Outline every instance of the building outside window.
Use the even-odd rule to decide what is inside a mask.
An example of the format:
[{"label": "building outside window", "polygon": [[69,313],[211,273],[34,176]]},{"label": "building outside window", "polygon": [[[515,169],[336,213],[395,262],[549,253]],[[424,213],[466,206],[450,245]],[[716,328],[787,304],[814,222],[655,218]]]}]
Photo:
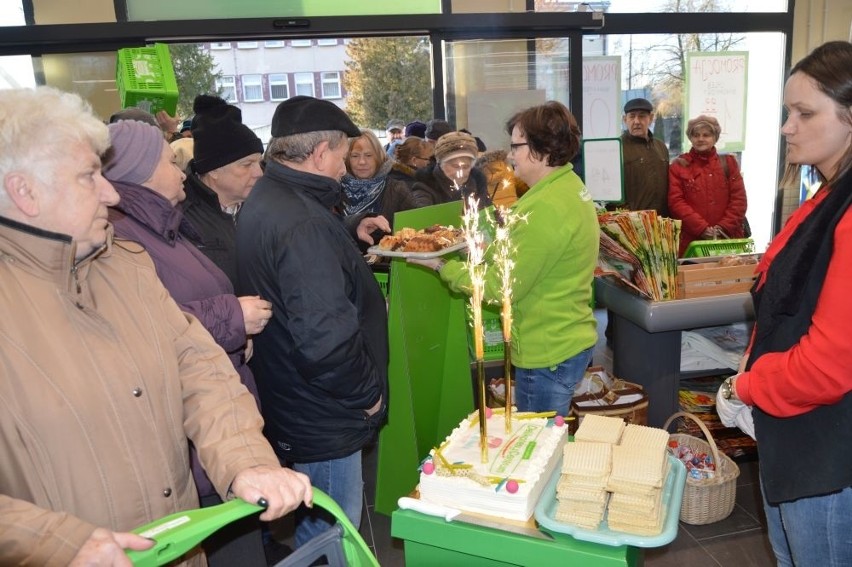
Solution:
[{"label": "building outside window", "polygon": [[317,45],[320,46],[333,46],[338,44],[338,39],[334,38],[319,38],[321,39],[317,39]]},{"label": "building outside window", "polygon": [[295,90],[297,95],[315,96],[314,81],[314,77],[313,73],[302,73],[294,73],[295,83]]},{"label": "building outside window", "polygon": [[340,72],[322,72],[321,75],[322,98],[329,99],[342,98],[341,89]]},{"label": "building outside window", "polygon": [[264,41],[264,47],[267,48],[278,48],[283,47],[287,44],[284,40],[266,40],[268,41]]},{"label": "building outside window", "polygon": [[242,80],[243,100],[246,102],[254,102],[263,101],[262,79],[262,75],[243,75]]},{"label": "building outside window", "polygon": [[223,50],[230,49],[231,47],[231,43],[229,42],[211,42],[210,46],[211,50]]},{"label": "building outside window", "polygon": [[293,39],[295,40],[291,40],[291,46],[294,47],[311,47],[312,43],[312,40],[308,39]]},{"label": "building outside window", "polygon": [[268,76],[269,88],[269,99],[275,101],[284,100],[289,98],[289,87],[287,74],[271,74]]},{"label": "building outside window", "polygon": [[258,47],[258,42],[256,41],[240,41],[242,42],[237,42],[237,48],[240,49],[254,49]]},{"label": "building outside window", "polygon": [[220,93],[223,99],[230,103],[238,102],[236,91],[236,82],[234,76],[223,76],[216,80],[216,86]]}]

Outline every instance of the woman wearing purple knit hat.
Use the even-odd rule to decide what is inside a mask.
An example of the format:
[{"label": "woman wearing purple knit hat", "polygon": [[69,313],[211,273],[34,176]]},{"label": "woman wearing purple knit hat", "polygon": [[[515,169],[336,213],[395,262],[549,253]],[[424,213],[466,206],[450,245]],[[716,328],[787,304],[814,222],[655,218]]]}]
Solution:
[{"label": "woman wearing purple knit hat", "polygon": [[669,183],[668,202],[670,217],[682,220],[679,256],[683,256],[692,241],[699,240],[743,238],[747,203],[743,179],[736,159],[731,154],[719,155],[715,146],[721,133],[720,123],[713,116],[701,115],[689,120],[686,133],[693,146],[690,151],[679,156],[671,163],[669,170]]},{"label": "woman wearing purple knit hat", "polygon": [[[115,227],[116,245],[132,250],[144,248],[152,258],[158,275],[169,292],[184,311],[196,316],[217,342],[228,354],[244,385],[258,398],[255,381],[247,363],[247,337],[262,332],[272,315],[270,303],[257,297],[236,297],[231,283],[224,273],[191,243],[199,237],[177,204],[185,199],[183,184],[186,175],[177,167],[175,154],[157,128],[138,121],[126,120],[109,125],[111,145],[102,174],[114,185],[122,200],[109,210],[109,218]],[[204,546],[210,566],[266,564],[257,519],[249,519],[233,524],[205,541]],[[191,453],[191,466],[202,507],[222,503],[193,449]]]}]

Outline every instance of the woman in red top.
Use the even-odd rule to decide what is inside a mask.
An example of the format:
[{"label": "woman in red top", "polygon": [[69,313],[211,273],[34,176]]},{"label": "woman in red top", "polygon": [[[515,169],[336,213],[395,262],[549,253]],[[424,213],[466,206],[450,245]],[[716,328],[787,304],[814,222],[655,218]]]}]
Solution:
[{"label": "woman in red top", "polygon": [[740,373],[725,382],[718,397],[720,416],[740,401],[753,409],[754,431],[760,455],[761,481],[770,539],[779,565],[852,565],[852,412],[852,350],[850,280],[852,276],[852,43],[837,40],[820,46],[793,68],[783,95],[788,117],[781,130],[786,139],[788,163],[814,166],[824,183],[815,196],[798,209],[770,246],[758,267],[758,284],[753,291],[756,319],[755,331]]},{"label": "woman in red top", "polygon": [[669,181],[668,204],[671,217],[682,221],[679,256],[683,256],[690,243],[695,240],[713,240],[719,238],[742,238],[747,202],[743,180],[736,160],[731,154],[719,155],[715,147],[722,130],[717,120],[711,116],[701,115],[688,122],[687,135],[692,145],[691,150],[674,159],[669,168]]}]

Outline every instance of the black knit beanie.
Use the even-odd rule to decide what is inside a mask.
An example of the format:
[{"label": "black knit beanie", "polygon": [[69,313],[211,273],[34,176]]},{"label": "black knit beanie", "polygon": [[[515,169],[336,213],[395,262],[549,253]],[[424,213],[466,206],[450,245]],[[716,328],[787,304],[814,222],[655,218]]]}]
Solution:
[{"label": "black knit beanie", "polygon": [[195,172],[203,174],[255,153],[264,153],[263,145],[261,141],[250,128],[241,123],[241,113],[239,109],[230,105],[223,105],[206,111],[202,113],[196,114],[193,135],[195,141],[193,167]]}]

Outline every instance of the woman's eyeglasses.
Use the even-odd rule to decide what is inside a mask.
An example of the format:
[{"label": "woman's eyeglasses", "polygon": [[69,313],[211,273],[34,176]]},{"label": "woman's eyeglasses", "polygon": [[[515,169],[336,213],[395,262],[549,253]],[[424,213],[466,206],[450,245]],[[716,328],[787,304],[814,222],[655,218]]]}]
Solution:
[{"label": "woman's eyeglasses", "polygon": [[509,148],[510,146],[510,152],[513,153],[520,147],[529,145],[525,142],[521,143],[510,143]]}]

